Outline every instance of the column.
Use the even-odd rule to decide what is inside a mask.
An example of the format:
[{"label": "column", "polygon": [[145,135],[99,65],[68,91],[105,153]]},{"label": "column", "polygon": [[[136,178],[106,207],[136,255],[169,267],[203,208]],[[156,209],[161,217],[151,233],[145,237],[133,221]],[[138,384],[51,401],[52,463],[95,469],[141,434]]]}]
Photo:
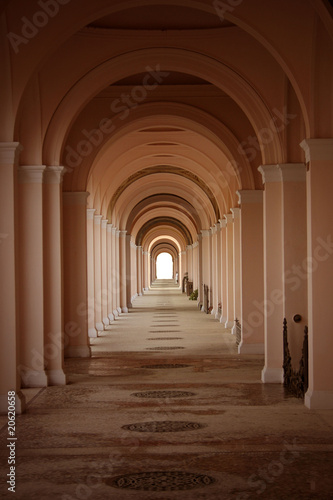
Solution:
[{"label": "column", "polygon": [[226,311],[227,319],[225,323],[225,328],[232,328],[234,325],[234,283],[233,260],[233,214],[228,214],[224,216],[226,220]]},{"label": "column", "polygon": [[240,253],[241,265],[241,341],[238,347],[239,354],[264,354],[264,319],[260,305],[264,300],[263,237],[263,190],[242,190],[237,192],[239,196],[239,202],[241,206],[241,249]]},{"label": "column", "polygon": [[201,233],[199,234],[198,235],[198,248],[197,252],[198,260],[198,306],[201,305],[201,310],[203,307],[204,294],[203,271],[203,238]]},{"label": "column", "polygon": [[18,245],[15,227],[17,223],[17,214],[15,205],[16,197],[15,189],[16,179],[16,170],[21,148],[18,143],[0,143],[0,272],[1,276],[0,283],[0,302],[4,312],[0,316],[0,328],[2,335],[0,357],[0,414],[8,413],[8,392],[13,390],[16,394],[16,413],[23,413],[25,409],[25,398],[20,390],[21,382],[17,366],[19,362],[19,318],[16,300],[17,289],[16,285],[18,272],[17,267],[17,257]]},{"label": "column", "polygon": [[95,316],[95,292],[94,263],[94,215],[97,209],[87,209],[87,275],[88,297],[88,336],[91,338],[96,338],[97,334]]},{"label": "column", "polygon": [[116,259],[117,250],[116,249],[117,243],[116,228],[112,226],[111,233],[112,240],[111,247],[111,261],[112,283],[112,294],[113,314],[114,318],[118,317],[119,316],[119,312],[117,308],[117,277],[118,269]]},{"label": "column", "polygon": [[216,225],[217,229],[216,242],[216,259],[217,273],[216,277],[217,281],[217,311],[215,315],[215,319],[221,320],[222,304],[222,266],[221,243],[221,225],[220,220]]},{"label": "column", "polygon": [[186,250],[184,251],[182,251],[179,255],[179,269],[178,280],[178,284],[181,288],[182,284],[182,280],[185,274],[185,272],[188,272],[187,261],[187,254]]},{"label": "column", "polygon": [[266,383],[283,383],[283,340],[282,336],[283,314],[283,275],[282,258],[283,254],[282,241],[282,193],[281,172],[277,165],[266,165],[258,168],[263,177],[263,182],[265,186],[264,193],[264,232],[263,236],[264,242],[264,302],[258,305],[258,309],[264,317],[265,347],[265,366],[262,372],[262,381]]},{"label": "column", "polygon": [[102,215],[94,215],[94,285],[95,305],[94,303],[95,311],[95,327],[97,331],[104,331],[104,325],[102,319],[102,264],[101,241],[101,227]]},{"label": "column", "polygon": [[[306,188],[306,165],[302,164],[285,164],[279,165],[282,176],[282,223],[283,273],[283,292],[284,296],[283,309],[283,316],[287,319],[288,333],[288,341],[293,368],[298,371],[302,352],[305,326],[308,325],[308,315],[307,292],[308,283],[307,254],[307,243]],[[295,313],[302,317],[300,322],[294,322]]]},{"label": "column", "polygon": [[102,310],[102,320],[104,327],[108,326],[110,323],[108,316],[108,284],[107,279],[108,275],[107,264],[107,227],[108,219],[102,219],[101,222],[101,288]]},{"label": "column", "polygon": [[45,387],[48,383],[45,370],[44,347],[44,304],[43,249],[43,175],[46,166],[20,166],[19,171],[19,246],[20,250],[19,257],[19,294],[21,343],[20,370],[23,387]]},{"label": "column", "polygon": [[138,296],[142,296],[143,292],[143,250],[141,246],[138,246],[137,249],[137,292]]},{"label": "column", "polygon": [[145,251],[143,251],[143,283],[144,291],[148,291],[149,287],[148,289],[149,277],[148,279],[149,273],[149,253]]},{"label": "column", "polygon": [[[208,295],[211,291],[210,272],[210,230],[201,230],[202,240],[202,282],[204,287],[204,285],[208,286]],[[204,289],[202,289],[202,302],[204,299]],[[204,304],[201,310],[204,311]],[[211,305],[209,300],[208,307]]]},{"label": "column", "polygon": [[117,228],[116,233],[116,286],[117,308],[118,314],[121,314],[122,310],[120,305],[121,303],[121,274],[120,253],[120,232]]},{"label": "column", "polygon": [[120,305],[122,313],[128,313],[127,300],[127,291],[126,282],[127,284],[126,267],[127,260],[126,253],[126,236],[127,232],[127,230],[120,231],[119,239],[120,243],[119,253],[120,265]]},{"label": "column", "polygon": [[218,297],[217,274],[218,274],[217,267],[217,225],[215,224],[211,229],[211,259],[212,293],[212,309],[211,314],[215,317],[218,312]]},{"label": "column", "polygon": [[199,260],[198,255],[199,249],[199,245],[198,241],[195,241],[192,246],[193,248],[192,255],[193,253],[193,273],[192,277],[193,279],[193,289],[196,290],[200,288],[199,283]]},{"label": "column", "polygon": [[226,219],[222,219],[224,220],[220,220],[221,232],[221,273],[222,277],[221,282],[221,301],[222,311],[220,321],[225,327],[227,320],[227,302],[228,304],[227,298],[228,294],[227,279],[227,223]]},{"label": "column", "polygon": [[63,269],[64,283],[64,337],[65,357],[90,357],[91,353],[89,345],[88,328],[88,300],[87,277],[87,224],[86,215],[88,193],[84,192],[65,192],[63,195],[63,251],[64,265]]},{"label": "column", "polygon": [[333,341],[332,333],[333,311],[332,305],[333,287],[333,254],[331,213],[333,213],[333,198],[332,194],[333,176],[333,139],[306,139],[301,145],[305,152],[308,165],[307,180],[307,258],[308,276],[308,307],[309,347],[309,388],[305,396],[305,405],[312,409],[333,409],[333,382],[332,363]]},{"label": "column", "polygon": [[[240,321],[241,317],[241,286],[240,263],[240,208],[232,208],[231,210],[233,217],[233,224],[234,228],[233,235],[233,279],[234,301],[234,318]],[[234,323],[232,330],[232,334],[236,334],[236,323]]]},{"label": "column", "polygon": [[189,281],[194,281],[193,264],[193,245],[189,245],[186,247],[187,253],[187,268]]},{"label": "column", "polygon": [[112,224],[107,224],[107,284],[108,306],[107,308],[108,312],[108,318],[110,323],[114,321],[114,317],[113,312],[114,309],[113,304],[113,283],[112,260]]},{"label": "column", "polygon": [[130,241],[130,247],[131,265],[130,269],[131,269],[130,277],[131,303],[135,300],[138,295],[137,290],[138,286],[137,279],[137,248],[134,242]]},{"label": "column", "polygon": [[44,349],[45,367],[49,385],[62,385],[66,384],[66,378],[64,370],[63,300],[62,265],[62,183],[64,167],[58,166],[49,166],[44,173],[43,210],[44,252]]}]

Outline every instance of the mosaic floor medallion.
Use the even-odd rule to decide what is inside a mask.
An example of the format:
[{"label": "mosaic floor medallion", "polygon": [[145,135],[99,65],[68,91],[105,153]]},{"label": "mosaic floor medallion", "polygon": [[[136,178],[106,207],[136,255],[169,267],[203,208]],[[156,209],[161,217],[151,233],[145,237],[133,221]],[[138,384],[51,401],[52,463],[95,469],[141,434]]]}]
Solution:
[{"label": "mosaic floor medallion", "polygon": [[160,347],[146,348],[146,350],[155,350],[153,351],[158,350],[158,351],[161,350],[170,350],[185,349],[184,347],[172,346],[168,347],[162,346]]},{"label": "mosaic floor medallion", "polygon": [[141,368],[152,369],[169,369],[186,368],[191,366],[193,365],[183,364],[157,364],[153,365],[145,365],[141,366]]},{"label": "mosaic floor medallion", "polygon": [[106,484],[112,487],[122,489],[142,491],[165,491],[188,490],[205,487],[215,483],[215,479],[209,476],[200,474],[181,471],[154,471],[152,472],[147,472],[128,474],[111,478],[106,481]]},{"label": "mosaic floor medallion", "polygon": [[131,431],[142,432],[162,433],[165,432],[178,432],[196,430],[201,429],[208,426],[207,425],[194,422],[182,421],[154,421],[148,422],[136,423],[122,426],[122,429]]},{"label": "mosaic floor medallion", "polygon": [[184,391],[160,390],[162,391],[149,391],[139,392],[131,394],[131,396],[146,398],[179,398],[195,396],[196,394],[192,392]]}]

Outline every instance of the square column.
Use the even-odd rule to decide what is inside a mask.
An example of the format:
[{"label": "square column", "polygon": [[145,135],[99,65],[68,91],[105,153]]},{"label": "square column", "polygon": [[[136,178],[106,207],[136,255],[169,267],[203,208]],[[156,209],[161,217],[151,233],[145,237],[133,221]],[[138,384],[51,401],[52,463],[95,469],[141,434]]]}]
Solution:
[{"label": "square column", "polygon": [[221,243],[221,225],[220,220],[216,225],[217,229],[216,240],[216,265],[217,267],[216,274],[217,298],[217,310],[215,316],[215,318],[219,320],[221,319],[222,303],[222,266]]},{"label": "square column", "polygon": [[189,281],[192,281],[193,283],[193,245],[189,245],[186,247],[187,257],[187,269]]},{"label": "square column", "polygon": [[117,228],[116,233],[116,257],[115,255],[116,261],[115,271],[116,285],[116,299],[117,297],[116,303],[116,307],[119,315],[122,311],[121,306],[121,273],[120,252],[120,233],[121,233]]},{"label": "square column", "polygon": [[101,239],[101,224],[103,216],[101,215],[94,215],[94,285],[95,305],[94,303],[95,311],[95,327],[97,331],[104,331],[104,324],[102,320],[102,262]]},{"label": "square column", "polygon": [[145,251],[143,251],[143,283],[144,291],[148,291],[149,287],[149,263],[149,253]]},{"label": "square column", "polygon": [[241,341],[238,347],[239,354],[264,354],[264,317],[260,309],[260,305],[264,300],[264,274],[263,251],[263,191],[259,190],[242,190],[237,192],[239,196],[239,202],[241,206],[241,251],[240,255],[241,265]]},{"label": "square column", "polygon": [[133,302],[137,297],[138,295],[137,290],[138,286],[137,277],[137,249],[136,244],[132,241],[130,241],[130,261],[131,259],[130,266],[131,271],[130,276],[130,298],[131,308]]},{"label": "square column", "polygon": [[233,228],[234,230],[233,221],[233,214],[228,214],[224,216],[226,220],[226,296],[227,300],[226,309],[227,318],[225,324],[225,328],[232,328],[234,325],[234,275],[233,267],[234,263],[233,252]]},{"label": "square column", "polygon": [[25,398],[20,390],[21,381],[17,366],[19,362],[19,346],[20,342],[19,331],[19,318],[16,300],[18,271],[17,266],[17,257],[18,247],[17,236],[15,228],[17,223],[16,200],[17,195],[15,191],[16,173],[21,147],[18,143],[0,143],[0,272],[1,276],[0,283],[0,300],[2,311],[0,318],[0,329],[2,333],[0,356],[0,414],[8,413],[8,392],[13,390],[16,394],[16,410],[18,414],[25,412]]},{"label": "square column", "polygon": [[[210,251],[210,230],[201,230],[201,246],[202,250],[201,254],[202,256],[201,260],[202,270],[202,294],[201,299],[202,303],[204,299],[204,291],[203,287],[204,285],[208,286],[208,292],[210,297],[211,290],[210,269],[211,260]],[[204,311],[204,306],[203,304],[201,310]],[[209,299],[208,307],[211,305]]]},{"label": "square column", "polygon": [[143,289],[143,250],[141,246],[138,246],[137,249],[137,295],[142,297]]},{"label": "square column", "polygon": [[283,383],[283,338],[282,334],[283,322],[283,304],[284,300],[283,291],[283,257],[282,234],[282,180],[281,171],[277,165],[265,165],[258,168],[262,175],[265,187],[264,192],[264,289],[264,300],[262,304],[256,304],[264,319],[265,345],[265,366],[262,372],[262,382],[267,383]]},{"label": "square column", "polygon": [[113,309],[113,289],[112,258],[112,224],[107,224],[107,288],[108,304],[107,309],[108,313],[107,315],[110,323],[114,321]]},{"label": "square column", "polygon": [[94,266],[94,216],[97,209],[87,209],[87,276],[88,298],[88,334],[89,338],[96,338],[97,334],[95,316],[95,289]]},{"label": "square column", "polygon": [[107,276],[108,278],[107,259],[107,226],[108,220],[102,218],[101,223],[101,288],[102,310],[102,320],[104,327],[108,326],[110,323],[108,316],[108,283]]},{"label": "square column", "polygon": [[[232,208],[231,211],[233,215],[233,223],[234,227],[233,236],[233,278],[234,300],[234,317],[240,321],[241,315],[241,277],[240,254],[240,235],[241,231],[240,224],[240,216],[241,208]],[[232,330],[232,334],[236,334],[236,323],[234,323]]]},{"label": "square column", "polygon": [[307,180],[307,207],[308,211],[307,232],[308,301],[309,355],[309,387],[305,397],[305,405],[312,409],[333,409],[333,367],[332,363],[333,341],[332,331],[333,313],[332,301],[333,293],[333,245],[332,224],[333,202],[332,190],[333,182],[333,138],[328,139],[308,139],[302,142],[301,146],[305,151],[308,165]]},{"label": "square column", "polygon": [[19,282],[20,323],[21,337],[21,363],[19,367],[23,387],[42,387],[47,386],[48,382],[45,370],[44,347],[44,283],[43,250],[43,177],[45,166],[20,166],[19,171],[19,242],[20,248],[19,267],[20,271]]},{"label": "square column", "polygon": [[[279,165],[282,177],[282,225],[283,247],[283,282],[284,304],[283,316],[287,319],[288,339],[292,365],[295,370],[299,370],[299,364],[302,354],[305,327],[308,323],[307,284],[308,286],[307,245],[306,184],[306,165],[302,164],[285,164]],[[301,321],[295,323],[294,318],[296,314],[301,316]]]},{"label": "square column", "polygon": [[117,308],[117,278],[118,268],[116,262],[116,255],[117,253],[116,248],[118,243],[116,233],[116,228],[112,226],[111,233],[112,240],[111,247],[111,262],[112,284],[112,297],[113,311],[112,311],[114,318],[119,317],[119,312]]},{"label": "square column", "polygon": [[215,316],[218,312],[218,286],[217,281],[218,277],[217,262],[217,225],[214,225],[211,229],[211,276],[212,298],[212,307],[211,314]]},{"label": "square column", "polygon": [[64,171],[64,167],[58,166],[50,166],[45,170],[44,175],[43,207],[44,211],[43,215],[44,233],[44,348],[45,366],[49,385],[62,385],[66,384],[66,377],[64,371],[63,296],[62,263],[62,182]]},{"label": "square column", "polygon": [[120,285],[120,307],[122,313],[128,313],[127,298],[127,272],[126,268],[127,264],[127,259],[126,240],[127,230],[122,230],[124,231],[120,231],[119,238],[119,251]]},{"label": "square column", "polygon": [[65,357],[90,357],[91,353],[88,334],[88,299],[87,276],[87,198],[89,194],[86,192],[63,192],[63,229],[64,283],[64,335]]},{"label": "square column", "polygon": [[193,283],[193,289],[195,290],[199,289],[199,259],[198,255],[199,249],[199,244],[197,240],[196,242],[194,242],[192,246],[193,250],[192,255],[193,253],[193,271],[192,275]]},{"label": "square column", "polygon": [[221,256],[220,254],[221,262],[221,305],[222,311],[220,321],[221,324],[225,325],[227,321],[227,306],[228,302],[227,297],[228,297],[227,274],[227,223],[226,219],[222,219],[224,220],[220,220],[221,234],[220,232],[221,238]]}]

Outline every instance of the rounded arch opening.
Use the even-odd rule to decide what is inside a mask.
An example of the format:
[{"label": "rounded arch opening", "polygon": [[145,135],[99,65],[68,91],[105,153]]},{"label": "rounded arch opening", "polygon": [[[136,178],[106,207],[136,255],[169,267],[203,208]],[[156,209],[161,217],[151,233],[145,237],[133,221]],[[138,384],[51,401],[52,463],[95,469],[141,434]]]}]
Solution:
[{"label": "rounded arch opening", "polygon": [[162,252],[157,256],[156,265],[156,271],[157,279],[166,279],[170,280],[173,279],[173,270],[174,266],[173,263],[173,259],[170,253],[166,252]]}]

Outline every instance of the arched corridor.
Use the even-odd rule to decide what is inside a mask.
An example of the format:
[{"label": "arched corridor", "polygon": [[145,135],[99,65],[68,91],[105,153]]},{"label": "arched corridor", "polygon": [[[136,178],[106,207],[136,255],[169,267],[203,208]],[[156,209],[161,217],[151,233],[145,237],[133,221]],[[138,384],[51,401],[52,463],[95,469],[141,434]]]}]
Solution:
[{"label": "arched corridor", "polygon": [[[8,415],[9,406],[27,434],[36,408],[47,397],[47,418],[53,421],[77,392],[86,398],[84,376],[88,385],[103,384],[105,367],[116,366],[108,377],[110,388],[121,373],[121,384],[131,380],[148,385],[161,382],[165,372],[145,372],[136,364],[144,359],[164,358],[145,344],[153,334],[159,308],[170,306],[170,335],[181,349],[161,350],[172,365],[179,358],[191,366],[174,372],[186,386],[186,375],[206,386],[220,412],[228,390],[235,408],[255,408],[274,417],[274,408],[290,410],[290,437],[294,407],[315,436],[318,415],[325,421],[327,438],[311,441],[328,453],[332,443],[330,418],[333,410],[333,238],[331,216],[333,206],[333,6],[328,0],[59,0],[4,0],[0,7],[0,337],[0,415]],[[161,278],[157,262],[164,253],[172,259],[172,274]],[[63,432],[71,437],[79,414],[75,409]],[[119,421],[122,407],[111,403],[107,419]],[[285,399],[284,386],[300,400]],[[104,391],[98,403],[102,406],[110,400]],[[53,448],[50,435],[40,445]],[[213,393],[220,382],[224,386],[222,393]],[[238,497],[230,483],[229,494]],[[22,446],[29,450],[29,442],[23,439]],[[238,404],[240,392],[246,403]],[[268,446],[277,444],[268,437]],[[277,433],[283,441],[283,428]]]},{"label": "arched corridor", "polygon": [[[320,411],[309,413],[300,400],[287,394],[281,385],[259,383],[264,355],[250,355],[240,357],[230,330],[223,329],[213,317],[204,315],[176,288],[164,287],[160,284],[136,300],[130,312],[122,315],[97,338],[92,340],[92,358],[69,358],[65,364],[68,381],[66,386],[23,390],[29,399],[27,414],[17,419],[20,461],[17,498],[80,499],[84,497],[95,499],[116,498],[120,500],[135,498],[140,500],[165,498],[186,499],[200,498],[209,500],[251,498],[261,495],[266,499],[296,498],[329,498],[332,486],[331,468],[332,412]],[[163,481],[154,471],[163,472]]]}]

